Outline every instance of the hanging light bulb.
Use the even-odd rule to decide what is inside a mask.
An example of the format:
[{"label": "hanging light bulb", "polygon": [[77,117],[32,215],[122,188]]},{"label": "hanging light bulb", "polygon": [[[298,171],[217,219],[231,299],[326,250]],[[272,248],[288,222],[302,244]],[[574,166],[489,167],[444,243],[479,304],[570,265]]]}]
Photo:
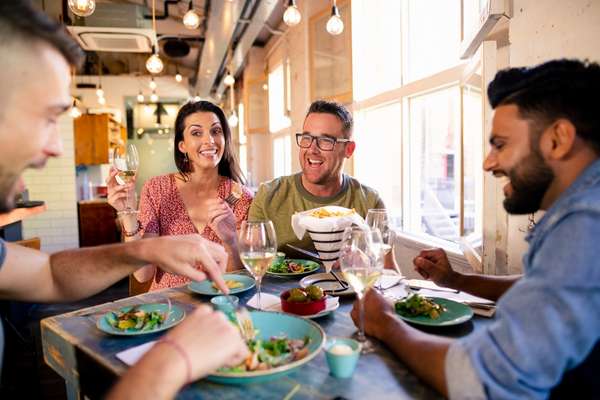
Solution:
[{"label": "hanging light bulb", "polygon": [[139,103],[143,103],[145,99],[141,90],[140,91],[137,96],[137,100]]},{"label": "hanging light bulb", "polygon": [[149,81],[149,86],[151,90],[155,90],[157,87],[157,85],[154,79],[154,77],[152,77],[150,83]]},{"label": "hanging light bulb", "polygon": [[79,118],[82,114],[82,112],[77,105],[77,99],[73,97],[73,101],[72,106],[69,112],[70,116],[74,119]]},{"label": "hanging light bulb", "polygon": [[178,82],[181,82],[183,78],[181,74],[178,71],[175,76],[175,80]]},{"label": "hanging light bulb", "polygon": [[296,0],[289,0],[287,9],[284,13],[283,18],[285,24],[291,27],[295,26],[299,24],[301,20],[301,14],[296,5]]},{"label": "hanging light bulb", "polygon": [[153,74],[157,74],[161,73],[164,67],[164,65],[157,52],[156,52],[150,56],[147,60],[146,63],[146,67],[149,72]]},{"label": "hanging light bulb", "polygon": [[194,1],[190,0],[189,4],[189,8],[185,15],[183,17],[183,22],[184,26],[188,29],[196,29],[199,27],[200,23],[200,17],[193,9],[193,2]]},{"label": "hanging light bulb", "polygon": [[158,102],[159,98],[159,96],[154,92],[153,92],[150,97],[151,102],[155,103]]},{"label": "hanging light bulb", "polygon": [[103,97],[98,97],[98,103],[101,105],[105,105],[106,103],[106,99]]},{"label": "hanging light bulb", "polygon": [[268,89],[268,85],[269,84],[265,83],[262,85],[262,89],[265,91],[269,90]]},{"label": "hanging light bulb", "polygon": [[104,92],[102,88],[101,83],[96,91],[97,96],[100,98],[100,97],[104,97]]},{"label": "hanging light bulb", "polygon": [[228,119],[228,123],[230,126],[231,127],[237,127],[239,120],[237,116],[235,111],[233,111],[231,115],[230,115]]},{"label": "hanging light bulb", "polygon": [[228,86],[233,86],[235,83],[235,79],[232,74],[228,72],[224,78],[223,81],[224,84]]},{"label": "hanging light bulb", "polygon": [[195,102],[197,102],[201,101],[201,97],[197,95],[193,98],[194,103]]},{"label": "hanging light bulb", "polygon": [[342,33],[344,29],[344,24],[340,16],[339,10],[336,4],[335,0],[334,0],[331,15],[326,25],[326,30],[332,35],[338,35]]},{"label": "hanging light bulb", "polygon": [[82,17],[86,17],[90,15],[94,12],[96,4],[95,0],[68,0],[68,5],[71,11],[76,15]]}]

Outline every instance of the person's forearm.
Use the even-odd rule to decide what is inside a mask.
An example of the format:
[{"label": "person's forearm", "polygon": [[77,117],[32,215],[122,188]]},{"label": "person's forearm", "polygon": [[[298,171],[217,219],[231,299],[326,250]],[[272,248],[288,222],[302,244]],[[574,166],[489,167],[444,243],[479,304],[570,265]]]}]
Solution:
[{"label": "person's forearm", "polygon": [[499,276],[472,274],[466,274],[456,273],[448,287],[469,293],[473,295],[491,300],[496,301],[522,276],[520,275]]},{"label": "person's forearm", "polygon": [[230,271],[239,269],[244,268],[240,257],[238,243],[236,239],[235,243],[223,245],[228,254],[228,265],[227,270]]},{"label": "person's forearm", "polygon": [[400,321],[391,312],[383,314],[382,330],[377,335],[378,339],[387,345],[395,355],[408,365],[413,372],[443,395],[447,397],[447,391],[445,373],[445,357],[452,340],[450,339],[428,334],[420,331]]},{"label": "person's forearm", "polygon": [[185,383],[184,380],[186,376],[186,367],[185,362],[181,359],[177,359],[178,355],[175,351],[165,351],[159,347],[157,347],[146,354],[134,367],[130,368],[110,392],[107,399],[111,400],[128,399],[172,399]]},{"label": "person's forearm", "polygon": [[147,263],[146,261],[144,241],[137,241],[133,243],[110,245],[63,251],[50,255],[50,268],[52,279],[51,286],[53,291],[48,301],[70,301],[88,297],[99,292],[130,274]]}]

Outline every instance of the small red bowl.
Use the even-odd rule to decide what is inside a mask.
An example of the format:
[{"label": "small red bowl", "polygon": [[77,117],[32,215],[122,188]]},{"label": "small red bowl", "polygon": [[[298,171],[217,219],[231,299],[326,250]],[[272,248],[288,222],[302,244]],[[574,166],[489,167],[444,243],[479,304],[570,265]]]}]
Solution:
[{"label": "small red bowl", "polygon": [[293,314],[300,315],[309,315],[316,314],[326,309],[326,296],[324,296],[318,300],[313,300],[306,302],[291,302],[286,300],[290,297],[289,289],[280,295],[282,311]]}]

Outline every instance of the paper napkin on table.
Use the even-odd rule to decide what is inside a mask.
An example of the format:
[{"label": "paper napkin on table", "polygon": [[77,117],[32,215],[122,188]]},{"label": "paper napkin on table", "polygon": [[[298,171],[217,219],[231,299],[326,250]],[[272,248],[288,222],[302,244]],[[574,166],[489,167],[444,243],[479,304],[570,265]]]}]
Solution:
[{"label": "paper napkin on table", "polygon": [[[264,311],[272,310],[280,305],[280,300],[279,296],[267,293],[261,293],[261,310],[266,310]],[[251,308],[258,309],[258,296],[256,293],[252,298],[247,301],[246,305]]]},{"label": "paper napkin on table", "polygon": [[133,365],[147,352],[155,345],[156,341],[152,341],[136,346],[123,351],[116,354],[117,358],[129,366]]}]

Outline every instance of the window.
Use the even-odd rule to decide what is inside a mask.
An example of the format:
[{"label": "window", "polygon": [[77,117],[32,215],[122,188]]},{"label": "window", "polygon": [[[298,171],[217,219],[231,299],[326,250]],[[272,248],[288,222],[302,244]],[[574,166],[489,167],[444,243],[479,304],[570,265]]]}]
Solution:
[{"label": "window", "polygon": [[239,161],[241,170],[245,177],[248,178],[248,171],[247,148],[247,137],[245,131],[245,119],[244,106],[241,102],[238,106],[238,116],[239,120],[238,127],[239,151]]},{"label": "window", "polygon": [[288,135],[273,139],[273,178],[291,174],[291,140],[289,135]]},{"label": "window", "polygon": [[281,130],[290,126],[291,122],[287,114],[286,105],[285,74],[283,62],[277,66],[269,73],[268,80],[269,121],[269,126],[271,133],[279,132]]},{"label": "window", "polygon": [[[475,23],[478,14],[479,0],[352,0],[353,47],[355,138],[357,142],[353,170],[359,180],[377,189],[396,221],[400,220],[404,231],[428,243],[434,243],[457,249],[456,243],[465,235],[482,236],[483,194],[483,104],[479,55],[468,62],[460,62],[458,55],[463,31]],[[375,69],[372,59],[386,59],[382,68]]]}]

